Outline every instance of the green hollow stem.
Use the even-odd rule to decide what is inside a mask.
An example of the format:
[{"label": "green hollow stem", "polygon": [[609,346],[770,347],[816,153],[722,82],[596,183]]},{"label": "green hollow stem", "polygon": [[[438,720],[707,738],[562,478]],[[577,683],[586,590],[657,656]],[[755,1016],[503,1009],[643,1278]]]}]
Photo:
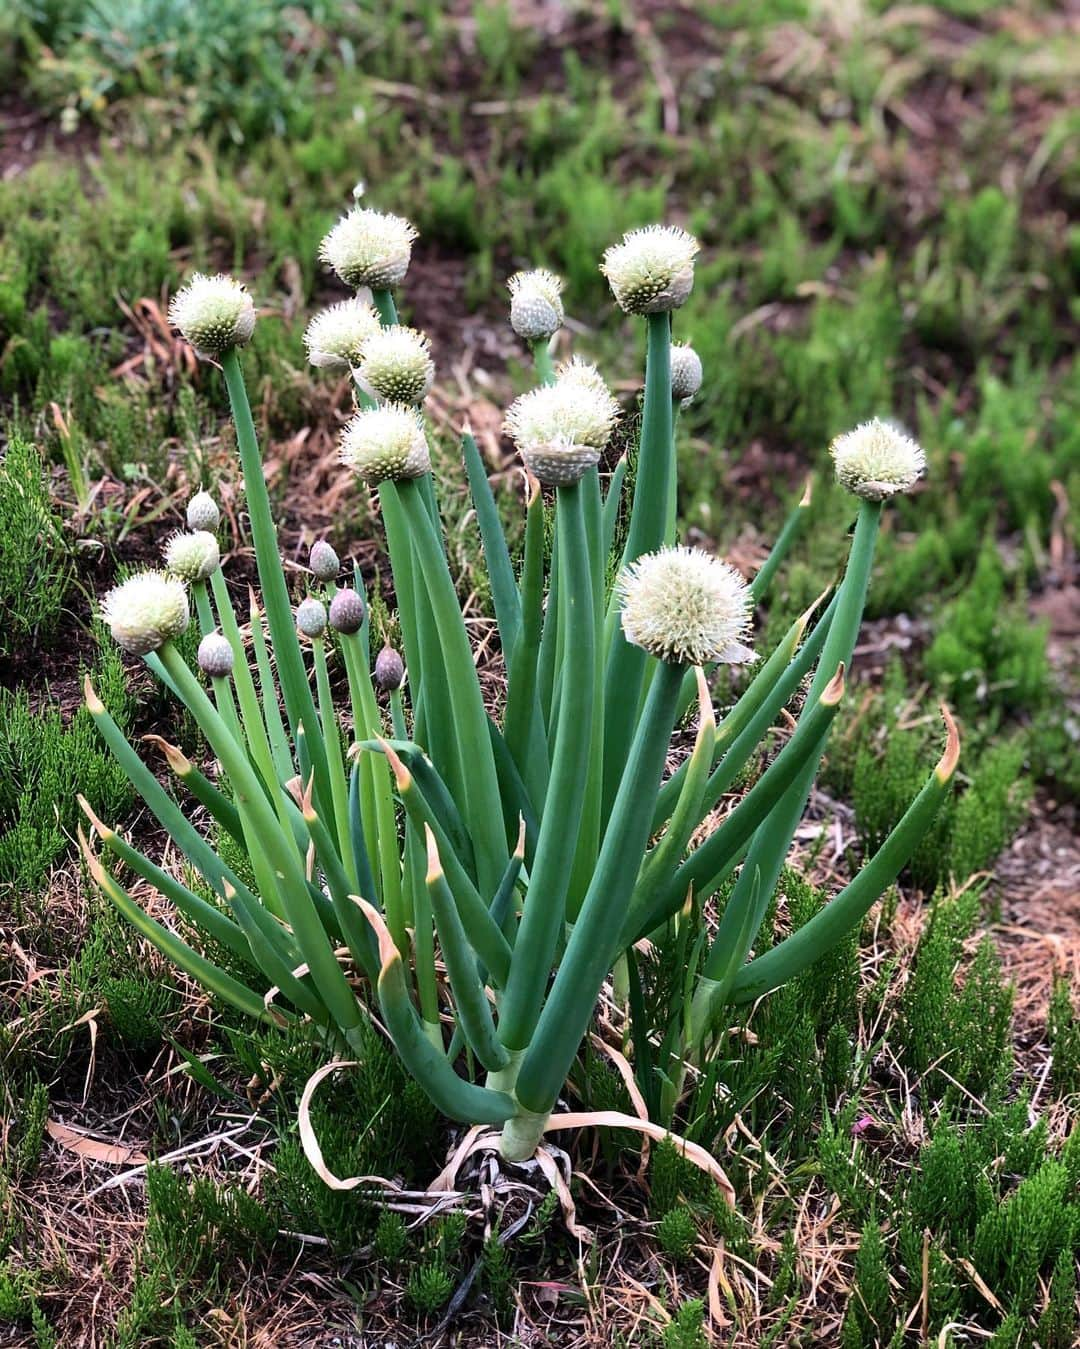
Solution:
[{"label": "green hollow stem", "polygon": [[[671,392],[670,315],[666,313],[648,315],[645,389],[640,444],[629,524],[622,562],[624,568],[642,555],[661,547],[665,538],[674,453]],[[602,818],[608,818],[618,789],[639,710],[645,677],[645,652],[625,640],[617,615],[614,595],[606,626],[609,645],[604,690],[605,711]]]},{"label": "green hollow stem", "polygon": [[789,512],[769,554],[750,583],[751,596],[755,603],[759,603],[767,593],[775,574],[801,532],[809,513],[811,502],[811,480],[808,479],[802,496],[794,508]]},{"label": "green hollow stem", "polygon": [[362,1011],[340,968],[309,893],[299,859],[290,839],[287,843],[248,760],[172,643],[167,641],[161,649],[160,656],[231,780],[241,812],[250,811],[253,827],[252,839],[259,839],[269,863],[280,878],[279,890],[283,908],[312,976],[338,1028],[347,1040],[355,1039],[362,1021]]},{"label": "green hollow stem", "polygon": [[883,844],[848,885],[805,924],[788,937],[741,968],[732,983],[729,1001],[736,1005],[751,1002],[786,983],[828,952],[856,926],[901,872],[928,829],[950,789],[956,761],[940,763]]},{"label": "green hollow stem", "polygon": [[255,603],[253,594],[250,612],[250,627],[259,680],[260,699],[277,779],[282,782],[288,781],[294,774],[295,768],[279,706],[277,687],[274,679],[262,621],[262,615]]},{"label": "green hollow stem", "polygon": [[244,645],[223,574],[219,568],[211,576],[211,587],[222,632],[232,647],[234,656],[233,679],[245,738],[252,758],[265,784],[271,789],[278,780],[277,768]]},{"label": "green hollow stem", "polygon": [[388,289],[380,289],[372,288],[372,302],[383,326],[392,326],[398,323],[398,316],[392,292]]},{"label": "green hollow stem", "polygon": [[[776,886],[779,875],[807,801],[828,736],[827,726],[789,788],[756,832],[703,969],[701,982],[695,993],[692,1020],[695,1049],[700,1049],[728,995],[734,978],[744,962]],[[863,612],[882,509],[880,502],[862,501],[860,506],[848,560],[832,620],[793,742],[817,708],[834,670],[841,664],[849,667]]]},{"label": "green hollow stem", "polygon": [[489,577],[498,630],[509,674],[512,670],[521,620],[521,601],[508,550],[503,526],[479,448],[472,434],[467,431],[462,436],[462,451]]},{"label": "green hollow stem", "polygon": [[500,1013],[500,1039],[512,1051],[525,1049],[536,1024],[565,917],[565,907],[589,766],[590,730],[594,704],[595,652],[594,600],[581,483],[557,488],[557,535],[562,577],[560,612],[567,652],[561,709],[545,809],[532,865],[510,976]]},{"label": "green hollow stem", "polygon": [[467,749],[468,767],[464,782],[463,814],[472,835],[481,891],[494,893],[510,854],[503,827],[500,797],[482,695],[457,595],[440,545],[414,481],[382,483],[381,496],[395,496],[409,524],[416,557],[422,562],[424,581],[435,624],[453,717],[453,730],[459,746]]},{"label": "green hollow stem", "polygon": [[489,1002],[478,972],[476,957],[469,944],[440,862],[434,836],[427,831],[428,867],[425,882],[460,1026],[467,1042],[483,1066],[491,1073],[506,1066],[510,1057],[497,1036]]},{"label": "green hollow stem", "polygon": [[555,372],[551,352],[549,339],[540,339],[530,344],[539,385],[552,385],[555,381]]},{"label": "green hollow stem", "polygon": [[348,790],[341,744],[341,732],[337,721],[330,685],[326,656],[326,644],[324,638],[317,638],[312,643],[317,685],[318,705],[323,741],[326,748],[333,814],[334,834],[337,838],[338,850],[351,891],[355,892],[360,887],[349,822]]},{"label": "green hollow stem", "polygon": [[515,1090],[517,1099],[527,1112],[549,1113],[568,1074],[591,1017],[599,990],[617,951],[617,941],[648,839],[650,821],[671,735],[683,668],[665,663],[656,671],[628,760],[591,884],[523,1061]]},{"label": "green hollow stem", "polygon": [[297,725],[302,722],[308,731],[310,752],[315,773],[315,794],[318,804],[329,803],[329,782],[325,751],[317,731],[318,722],[314,701],[304,667],[278,547],[277,533],[273,518],[249,402],[237,351],[232,349],[222,354],[221,365],[227,388],[236,431],[260,584],[289,723],[295,736]]}]

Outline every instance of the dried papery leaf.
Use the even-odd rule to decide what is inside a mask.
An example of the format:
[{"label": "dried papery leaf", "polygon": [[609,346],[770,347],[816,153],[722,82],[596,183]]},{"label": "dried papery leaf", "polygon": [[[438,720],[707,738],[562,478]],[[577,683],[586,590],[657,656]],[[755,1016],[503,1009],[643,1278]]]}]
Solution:
[{"label": "dried papery leaf", "polygon": [[943,701],[939,706],[947,729],[947,741],[945,749],[935,771],[940,782],[945,783],[950,779],[957,766],[960,753],[960,738],[957,724],[947,705]]},{"label": "dried papery leaf", "polygon": [[396,1192],[402,1188],[394,1182],[380,1176],[364,1175],[342,1179],[334,1175],[326,1165],[310,1119],[310,1106],[315,1092],[322,1081],[335,1072],[358,1065],[358,1060],[333,1060],[316,1071],[306,1082],[298,1107],[298,1129],[303,1150],[309,1163],[327,1187],[336,1191],[350,1191],[362,1185],[377,1186]]},{"label": "dried papery leaf", "polygon": [[710,1319],[718,1329],[724,1329],[732,1323],[724,1312],[721,1294],[721,1283],[729,1296],[734,1293],[723,1271],[723,1259],[725,1243],[722,1237],[715,1248],[708,1281],[708,1302]]},{"label": "dried papery leaf", "polygon": [[576,1222],[576,1207],[567,1181],[553,1156],[546,1148],[542,1147],[537,1150],[534,1159],[558,1197],[562,1209],[565,1226],[570,1234],[583,1242],[590,1244],[593,1238],[591,1231]]},{"label": "dried papery leaf", "polygon": [[[648,1122],[648,1109],[635,1077],[632,1066],[623,1054],[595,1034],[590,1037],[594,1047],[611,1059],[623,1082],[636,1113],[641,1120]],[[648,1135],[643,1135],[637,1180],[644,1181],[650,1154],[650,1141]]]},{"label": "dried papery leaf", "polygon": [[616,1111],[572,1112],[550,1115],[544,1133],[590,1127],[626,1128],[644,1134],[658,1142],[668,1138],[685,1159],[707,1173],[719,1187],[730,1207],[735,1208],[735,1190],[720,1164],[700,1145],[675,1134],[655,1123]]},{"label": "dried papery leaf", "polygon": [[127,1145],[111,1143],[88,1136],[84,1131],[57,1122],[50,1118],[46,1122],[46,1129],[50,1137],[62,1148],[84,1159],[118,1166],[147,1164],[149,1156],[136,1148]]},{"label": "dried papery leaf", "polygon": [[151,744],[165,756],[169,765],[173,772],[182,777],[191,772],[192,766],[190,761],[177,746],[172,744],[159,735],[155,734],[147,734],[142,737],[142,742]]}]

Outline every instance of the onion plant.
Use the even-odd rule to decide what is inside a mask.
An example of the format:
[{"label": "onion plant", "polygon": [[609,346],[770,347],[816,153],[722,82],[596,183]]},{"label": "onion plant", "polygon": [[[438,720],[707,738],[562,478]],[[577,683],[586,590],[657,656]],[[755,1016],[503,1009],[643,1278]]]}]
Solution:
[{"label": "onion plant", "polygon": [[[82,839],[98,886],[143,935],[222,1000],[264,1023],[302,1023],[336,1052],[361,1047],[366,1021],[376,1019],[410,1072],[451,1120],[499,1127],[502,1155],[520,1161],[534,1154],[613,969],[620,980],[636,947],[678,931],[691,904],[705,915],[705,945],[674,942],[688,995],[659,1110],[670,1124],[689,1068],[707,1062],[731,1015],[805,969],[855,927],[909,859],[949,787],[959,748],[951,718],[945,754],[879,850],[811,922],[759,955],[753,950],[845,692],[885,500],[913,486],[923,469],[923,451],[893,426],[876,420],[838,437],[831,448],[838,476],[858,504],[846,567],[832,594],[798,619],[771,652],[752,651],[752,616],[807,511],[800,502],[760,572],[749,582],[720,558],[676,542],[674,419],[702,382],[701,364],[691,347],[672,345],[673,317],[693,287],[696,240],[668,225],[630,232],[601,264],[620,309],[640,320],[646,355],[640,438],[632,468],[600,469],[620,410],[596,368],[576,358],[555,368],[550,345],[564,318],[559,279],[545,270],[511,278],[511,324],[533,352],[537,383],[510,406],[505,425],[525,467],[524,544],[512,558],[479,449],[467,428],[460,437],[505,665],[505,697],[487,700],[448,561],[422,404],[434,374],[426,338],[398,322],[393,292],[406,276],[414,233],[407,220],[356,207],[323,240],[322,258],[357,295],[312,318],[305,341],[312,364],[355,376],[357,410],[341,434],[340,461],[377,496],[392,571],[403,654],[386,648],[372,661],[370,616],[359,575],[342,584],[337,554],[324,542],[312,549],[306,595],[292,595],[286,579],[240,362],[256,317],[246,290],[230,278],[197,276],[175,297],[170,317],[199,353],[220,363],[231,404],[261,593],[242,627],[221,574],[215,503],[202,491],[189,503],[189,531],[168,542],[164,569],[137,574],[109,593],[102,610],[117,642],[144,661],[199,723],[219,767],[209,775],[162,741],[177,782],[246,859],[234,867],[140,759],[88,684],[88,709],[137,790],[204,884],[191,888],[86,811],[113,869]],[[798,722],[765,771],[726,813],[718,813],[784,708],[798,700]],[[708,678],[723,663],[747,666],[740,697],[717,719]],[[121,869],[174,905],[179,921],[160,922],[117,879]],[[195,671],[176,645],[193,611],[202,637]],[[690,718],[693,747],[676,765],[672,735]],[[736,876],[718,921],[709,901]],[[656,1027],[636,1026],[634,1043],[645,1046]]]}]

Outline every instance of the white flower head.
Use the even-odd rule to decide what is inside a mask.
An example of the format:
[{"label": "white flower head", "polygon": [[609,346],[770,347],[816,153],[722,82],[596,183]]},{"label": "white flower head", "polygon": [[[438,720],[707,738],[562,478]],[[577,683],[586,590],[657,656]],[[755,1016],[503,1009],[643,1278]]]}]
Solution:
[{"label": "white flower head", "polygon": [[175,295],[169,305],[168,319],[203,357],[214,357],[236,347],[245,346],[252,336],[256,316],[253,303],[244,285],[232,278],[222,274],[211,276],[197,272]]},{"label": "white flower head", "polygon": [[733,567],[701,549],[678,546],[643,555],[622,572],[618,582],[622,627],[627,640],[665,661],[698,666],[709,662],[740,663],[755,657],[742,642],[749,628],[751,605],[749,586]]},{"label": "white flower head", "polygon": [[335,271],[342,280],[355,287],[366,286],[379,290],[393,288],[403,280],[410,262],[412,245],[418,234],[412,224],[402,217],[368,208],[356,207],[343,216],[323,240],[320,247],[320,258]]},{"label": "white flower head", "polygon": [[380,324],[378,315],[372,306],[354,298],[333,305],[313,316],[303,334],[310,365],[343,371],[356,364],[364,341],[379,330]]},{"label": "white flower head", "polygon": [[430,454],[422,416],[414,406],[396,403],[387,403],[358,412],[343,430],[339,450],[341,461],[372,485],[388,478],[396,481],[420,477],[431,470]]},{"label": "white flower head", "polygon": [[693,287],[695,258],[699,250],[698,240],[685,231],[675,226],[653,225],[626,233],[620,243],[606,249],[600,269],[607,279],[617,303],[626,313],[645,314],[669,311],[681,307]]},{"label": "white flower head", "polygon": [[557,275],[544,268],[514,273],[507,282],[511,297],[510,322],[515,333],[526,342],[549,340],[563,324],[565,315],[561,294],[563,282]]},{"label": "white flower head", "polygon": [[107,593],[102,602],[101,611],[115,641],[130,654],[142,656],[157,650],[166,642],[177,637],[186,630],[190,620],[189,604],[183,582],[160,571],[150,570],[132,576]]},{"label": "white flower head", "polygon": [[220,564],[220,549],[215,535],[206,530],[198,530],[187,533],[176,532],[167,540],[164,550],[164,558],[167,572],[186,583],[205,581],[216,571]]},{"label": "white flower head", "polygon": [[703,379],[703,370],[700,358],[695,350],[687,344],[674,344],[671,348],[671,376],[672,398],[686,402],[693,398],[700,389]]},{"label": "white flower head", "polygon": [[212,678],[223,678],[228,676],[234,668],[234,651],[228,640],[221,633],[211,632],[202,638],[197,653],[197,662],[201,670]]},{"label": "white flower head", "polygon": [[358,384],[370,396],[392,402],[421,403],[432,386],[435,369],[430,353],[430,342],[424,334],[413,328],[399,324],[377,329],[364,341],[354,373]]},{"label": "white flower head", "polygon": [[186,522],[189,530],[216,530],[220,522],[220,511],[213,497],[204,490],[200,490],[189,500],[186,510]]},{"label": "white flower head", "polygon": [[298,605],[295,615],[296,627],[301,634],[313,639],[322,637],[325,632],[327,624],[327,611],[322,602],[315,598],[309,596]]},{"label": "white flower head", "polygon": [[538,386],[512,402],[505,419],[505,429],[515,443],[528,468],[542,483],[558,486],[576,482],[596,463],[607,444],[619,413],[618,405],[594,366],[575,359],[560,369],[554,384]]},{"label": "white flower head", "polygon": [[926,470],[926,455],[917,442],[889,423],[876,418],[836,437],[830,448],[838,479],[847,490],[867,500],[882,501],[898,493],[909,491]]}]

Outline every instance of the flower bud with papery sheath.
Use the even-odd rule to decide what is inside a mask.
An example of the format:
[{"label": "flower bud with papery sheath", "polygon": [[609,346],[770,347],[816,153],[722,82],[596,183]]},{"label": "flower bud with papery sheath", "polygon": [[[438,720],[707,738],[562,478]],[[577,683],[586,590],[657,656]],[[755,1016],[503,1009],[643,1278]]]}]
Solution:
[{"label": "flower bud with papery sheath", "polygon": [[869,501],[881,501],[898,493],[909,491],[923,474],[926,466],[925,453],[916,441],[885,421],[875,418],[836,438],[830,448],[838,479],[848,491]]},{"label": "flower bud with papery sheath", "polygon": [[547,341],[562,327],[565,317],[561,295],[563,281],[556,275],[544,268],[514,273],[507,282],[511,297],[510,322],[515,333],[525,341]]},{"label": "flower bud with papery sheath", "polygon": [[641,556],[623,572],[618,581],[622,628],[627,640],[665,661],[698,666],[710,662],[741,663],[754,657],[742,641],[748,630],[751,612],[750,588],[734,568],[701,549],[677,546]]},{"label": "flower bud with papery sheath", "polygon": [[215,531],[220,523],[220,511],[213,497],[206,490],[198,491],[189,501],[186,510],[186,521],[189,531]]},{"label": "flower bud with papery sheath", "polygon": [[197,530],[189,533],[179,532],[174,534],[167,540],[164,550],[165,567],[172,574],[188,584],[207,580],[220,567],[220,549],[215,535],[206,530]]},{"label": "flower bud with papery sheath", "polygon": [[322,637],[325,632],[327,624],[327,612],[325,606],[317,599],[310,597],[301,602],[296,610],[296,627],[301,634],[313,639]]},{"label": "flower bud with papery sheath", "polygon": [[676,344],[672,346],[670,355],[672,398],[684,402],[694,397],[700,389],[703,378],[702,363],[696,351],[687,344]]},{"label": "flower bud with papery sheath", "polygon": [[345,283],[355,287],[366,286],[378,290],[393,288],[403,280],[410,262],[412,244],[417,236],[416,230],[407,219],[368,208],[356,207],[343,216],[323,240],[320,247],[320,259],[332,268]]},{"label": "flower bud with papery sheath", "polygon": [[181,581],[160,571],[153,570],[135,574],[109,592],[102,602],[101,611],[114,639],[126,651],[134,655],[145,655],[157,650],[166,642],[181,635],[188,628],[190,613],[186,591]]},{"label": "flower bud with papery sheath", "polygon": [[405,674],[404,665],[400,654],[393,648],[387,645],[381,649],[375,661],[374,674],[375,682],[380,690],[387,693],[395,691],[401,687]]},{"label": "flower bud with papery sheath", "polygon": [[330,625],[337,631],[346,635],[351,635],[361,631],[365,618],[365,605],[362,597],[356,590],[345,588],[337,592],[330,604],[329,617]]},{"label": "flower bud with papery sheath", "polygon": [[607,279],[617,303],[626,313],[645,314],[669,311],[680,307],[691,293],[694,277],[694,261],[699,249],[698,241],[685,231],[675,226],[653,225],[626,233],[620,243],[606,249],[600,269]]},{"label": "flower bud with papery sheath", "polygon": [[340,562],[337,554],[330,544],[322,540],[313,543],[309,556],[309,569],[318,580],[326,582],[333,581],[340,572]]},{"label": "flower bud with papery sheath", "polygon": [[256,317],[253,303],[244,285],[223,274],[213,276],[197,273],[173,296],[168,313],[169,320],[191,344],[199,355],[210,357],[218,356],[234,348],[246,345],[252,335]]},{"label": "flower bud with papery sheath", "polygon": [[221,633],[213,632],[203,637],[198,648],[197,661],[200,669],[211,678],[227,677],[232,671],[234,666],[234,651],[228,640]]}]

